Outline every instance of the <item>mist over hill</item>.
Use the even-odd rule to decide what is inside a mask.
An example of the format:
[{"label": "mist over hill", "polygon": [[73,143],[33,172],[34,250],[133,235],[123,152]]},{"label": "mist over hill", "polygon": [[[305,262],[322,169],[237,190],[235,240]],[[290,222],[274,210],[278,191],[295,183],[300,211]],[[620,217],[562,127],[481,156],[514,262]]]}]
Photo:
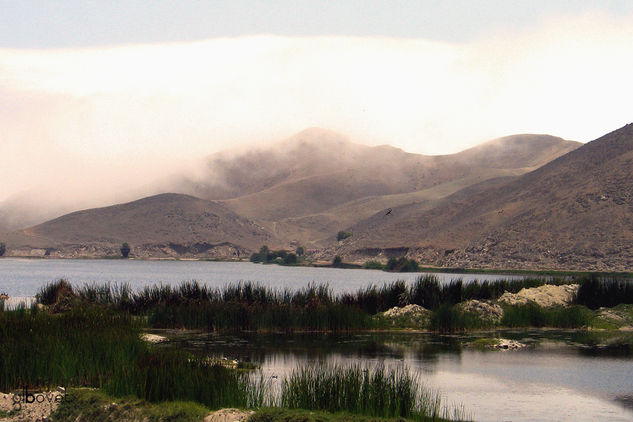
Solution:
[{"label": "mist over hill", "polygon": [[337,253],[353,255],[374,248],[384,249],[397,248],[426,262],[441,266],[472,267],[610,270],[629,270],[633,262],[633,178],[633,124],[629,124],[558,158],[531,172],[510,180],[473,186],[446,197],[431,208],[410,204],[395,208],[389,218],[377,214],[349,228],[355,235],[336,248]]},{"label": "mist over hill", "polygon": [[[433,156],[414,154],[386,145],[372,147],[354,143],[342,135],[313,127],[279,143],[240,152],[215,154],[206,159],[204,169],[193,176],[184,173],[162,180],[151,188],[178,193],[157,195],[119,205],[74,212],[34,226],[2,235],[7,241],[10,255],[92,256],[117,255],[121,241],[135,244],[137,256],[152,257],[180,256],[233,258],[242,257],[264,245],[291,249],[299,245],[305,245],[316,259],[330,260],[335,253],[360,262],[370,258],[384,259],[391,254],[408,254],[430,264],[439,265],[519,266],[531,256],[509,260],[500,240],[492,248],[486,238],[503,239],[506,232],[535,223],[531,220],[514,220],[529,203],[513,204],[508,192],[576,151],[587,149],[582,144],[546,135],[517,135],[496,139],[456,154]],[[353,232],[352,238],[337,243],[336,232],[344,229]],[[547,196],[545,191],[530,192],[532,200],[542,202]],[[494,248],[489,257],[471,261],[474,250],[483,255]],[[550,191],[563,190],[564,184],[551,182]],[[555,234],[555,228],[547,226],[546,230]],[[534,210],[536,220],[543,216]]]}]

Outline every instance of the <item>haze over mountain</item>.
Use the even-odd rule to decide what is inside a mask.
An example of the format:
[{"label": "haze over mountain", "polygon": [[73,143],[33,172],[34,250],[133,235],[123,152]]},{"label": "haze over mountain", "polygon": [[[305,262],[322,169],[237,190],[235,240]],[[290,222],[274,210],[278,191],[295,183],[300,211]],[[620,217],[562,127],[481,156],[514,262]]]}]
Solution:
[{"label": "haze over mountain", "polygon": [[170,188],[208,199],[224,199],[224,204],[238,214],[260,222],[279,237],[291,241],[320,245],[339,230],[382,209],[406,203],[435,200],[472,184],[495,177],[520,175],[576,148],[582,144],[546,135],[518,135],[497,139],[459,153],[450,155],[430,156],[409,153],[387,145],[372,147],[353,143],[343,136],[327,130],[312,128],[298,134],[280,144],[228,158],[214,156],[209,159],[207,174],[197,181],[190,180]]},{"label": "haze over mountain", "polygon": [[[544,135],[516,135],[494,140],[456,154],[440,156],[412,154],[387,145],[374,147],[356,144],[334,132],[314,128],[306,130],[283,142],[258,149],[236,154],[217,154],[207,159],[207,170],[196,178],[183,175],[169,179],[162,185],[165,191],[185,192],[205,199],[179,194],[160,195],[116,206],[76,212],[7,236],[11,254],[28,255],[33,252],[64,256],[116,254],[121,242],[133,243],[137,256],[168,256],[177,255],[234,257],[255,250],[262,245],[292,248],[300,244],[329,253],[337,231],[350,226],[358,233],[353,240],[362,239],[363,220],[390,208],[395,210],[410,209],[416,213],[433,208],[444,198],[456,192],[466,195],[486,186],[504,183],[575,149],[582,144]],[[377,238],[374,243],[383,247],[403,245],[387,236]],[[405,239],[395,232],[395,239]],[[217,244],[227,244],[221,251]],[[371,236],[365,236],[371,245]]]},{"label": "haze over mountain", "polygon": [[388,218],[381,214],[377,214],[351,227],[355,235],[336,248],[336,253],[364,255],[374,247],[373,254],[391,248],[436,265],[466,267],[576,269],[593,270],[629,270],[633,264],[633,134],[633,123],[581,147],[527,174],[506,182],[473,186],[447,197],[430,209],[418,204],[410,204],[395,208]]}]

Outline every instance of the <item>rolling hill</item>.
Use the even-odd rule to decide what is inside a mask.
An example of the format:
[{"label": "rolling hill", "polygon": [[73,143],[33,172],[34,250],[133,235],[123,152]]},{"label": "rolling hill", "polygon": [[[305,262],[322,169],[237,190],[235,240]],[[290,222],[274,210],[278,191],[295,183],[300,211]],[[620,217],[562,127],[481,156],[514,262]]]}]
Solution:
[{"label": "rolling hill", "polygon": [[75,212],[30,228],[10,233],[6,239],[12,255],[44,254],[54,256],[91,256],[118,255],[121,242],[131,243],[133,255],[147,257],[164,257],[173,256],[242,257],[263,244],[278,245],[279,241],[261,227],[250,221],[237,215],[220,204],[181,194],[161,194],[124,204]]}]

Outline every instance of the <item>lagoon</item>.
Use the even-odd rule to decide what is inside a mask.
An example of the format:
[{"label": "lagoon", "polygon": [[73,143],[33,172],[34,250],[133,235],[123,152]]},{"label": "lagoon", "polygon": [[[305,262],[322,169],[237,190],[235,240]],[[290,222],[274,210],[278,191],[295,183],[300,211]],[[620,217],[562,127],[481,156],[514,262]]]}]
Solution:
[{"label": "lagoon", "polygon": [[[210,333],[193,334],[174,331],[155,331],[172,339],[161,347],[177,347],[217,358],[224,358],[250,361],[261,367],[261,373],[269,382],[268,388],[279,390],[283,377],[299,366],[324,364],[404,366],[427,387],[439,393],[449,408],[458,408],[477,421],[633,421],[631,402],[633,398],[633,356],[591,351],[582,345],[589,333],[578,331],[548,330],[524,330],[449,336],[427,333],[361,333],[345,335],[305,334],[286,335],[276,334],[256,334],[222,335]],[[464,345],[478,336],[491,335],[515,339],[529,344],[528,348],[515,351],[478,350]]]}]

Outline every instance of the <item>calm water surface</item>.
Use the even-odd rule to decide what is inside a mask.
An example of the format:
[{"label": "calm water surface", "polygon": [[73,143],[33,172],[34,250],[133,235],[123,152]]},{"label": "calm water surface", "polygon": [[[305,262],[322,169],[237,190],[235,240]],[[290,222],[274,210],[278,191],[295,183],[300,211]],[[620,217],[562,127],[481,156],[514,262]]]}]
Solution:
[{"label": "calm water surface", "polygon": [[[254,281],[276,288],[299,289],[314,281],[318,284],[328,283],[333,292],[353,291],[370,284],[379,284],[396,280],[414,281],[421,273],[391,273],[373,270],[302,267],[289,267],[238,262],[178,261],[107,260],[41,259],[29,259],[1,258],[0,263],[0,292],[5,292],[11,296],[32,296],[47,283],[63,277],[74,284],[116,282],[127,282],[134,288],[140,288],[149,284],[178,284],[183,281],[194,280],[215,287],[242,281]],[[469,274],[437,274],[443,282],[448,282],[452,279],[461,278],[465,281],[477,279],[522,278],[518,276]]]},{"label": "calm water surface", "polygon": [[585,333],[556,331],[518,332],[503,332],[503,337],[524,341],[531,347],[516,351],[482,351],[462,346],[474,337],[447,336],[408,333],[396,334],[360,334],[340,336],[326,335],[227,335],[166,333],[172,339],[165,347],[180,347],[210,356],[251,361],[259,365],[271,388],[278,390],[283,377],[300,365],[326,363],[397,366],[403,365],[418,376],[420,381],[433,390],[439,392],[446,404],[463,408],[468,415],[478,421],[633,421],[633,410],[622,404],[622,400],[630,400],[633,395],[633,357],[590,354],[576,342]]}]

